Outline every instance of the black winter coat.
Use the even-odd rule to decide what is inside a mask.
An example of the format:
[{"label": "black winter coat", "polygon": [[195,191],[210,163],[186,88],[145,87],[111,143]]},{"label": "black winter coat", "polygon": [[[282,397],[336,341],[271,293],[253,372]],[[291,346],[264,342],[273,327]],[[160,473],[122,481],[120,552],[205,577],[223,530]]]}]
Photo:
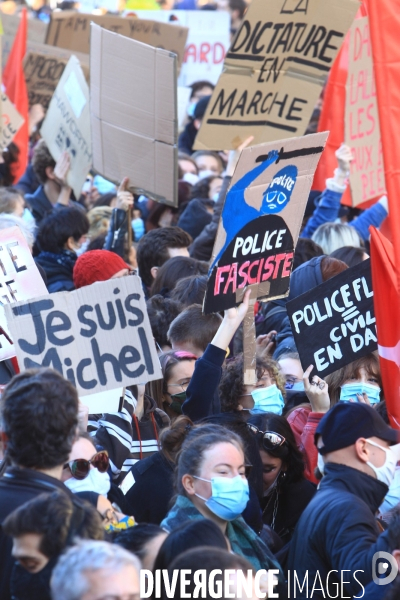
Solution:
[{"label": "black winter coat", "polygon": [[[363,588],[372,580],[372,556],[379,551],[391,552],[387,532],[382,533],[374,516],[389,488],[385,484],[362,472],[344,465],[329,463],[325,466],[325,475],[320,484],[318,491],[301,516],[290,545],[288,564],[291,592],[289,597],[301,600],[308,598],[318,599],[336,597],[341,587],[341,571],[343,583],[343,592],[340,597],[362,597]],[[298,582],[294,593],[294,570],[301,585],[308,573],[307,583],[301,592]],[[321,588],[321,580],[325,594],[316,588]],[[315,582],[314,595],[310,594]]]}]

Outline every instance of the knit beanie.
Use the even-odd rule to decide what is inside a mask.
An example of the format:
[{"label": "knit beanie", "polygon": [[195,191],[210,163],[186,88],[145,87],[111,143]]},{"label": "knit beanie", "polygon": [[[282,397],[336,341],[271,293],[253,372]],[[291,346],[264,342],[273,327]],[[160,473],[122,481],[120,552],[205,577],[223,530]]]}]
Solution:
[{"label": "knit beanie", "polygon": [[118,272],[127,268],[132,269],[117,253],[101,249],[88,251],[79,256],[75,264],[73,271],[73,280],[76,289],[86,286],[98,281],[105,281],[109,279]]}]

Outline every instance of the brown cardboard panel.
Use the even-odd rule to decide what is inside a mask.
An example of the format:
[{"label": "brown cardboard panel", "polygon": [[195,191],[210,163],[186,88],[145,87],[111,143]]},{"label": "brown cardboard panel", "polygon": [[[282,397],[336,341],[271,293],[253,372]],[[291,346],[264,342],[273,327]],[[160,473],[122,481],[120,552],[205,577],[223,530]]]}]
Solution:
[{"label": "brown cardboard panel", "polygon": [[346,33],[360,4],[355,0],[295,0],[253,0],[224,61],[224,68],[211,99],[195,142],[195,149],[236,149],[250,134],[255,136],[254,144],[303,135],[320,92]]},{"label": "brown cardboard panel", "polygon": [[0,143],[0,148],[3,149],[13,140],[16,134],[24,122],[24,119],[16,109],[5,93],[1,93],[1,98],[2,124]]},{"label": "brown cardboard panel", "polygon": [[[25,57],[23,65],[28,92],[30,107],[34,104],[39,103],[47,110],[54,92],[63,73],[71,54],[70,50],[60,49],[56,47],[43,44],[33,44],[28,52]],[[89,56],[81,53],[77,53],[86,81],[89,83]]]},{"label": "brown cardboard panel", "polygon": [[4,308],[11,303],[29,300],[37,296],[48,297],[47,289],[34,261],[29,247],[19,227],[14,227],[0,231],[0,258],[2,267],[0,271],[1,302],[0,307],[0,325],[7,335],[0,334],[0,361],[15,356],[15,347],[11,342],[12,336],[8,328]]},{"label": "brown cardboard panel", "polygon": [[176,55],[108,31],[92,23],[91,46],[91,92],[90,96],[93,143],[93,168],[106,178],[117,183],[128,176],[132,190],[172,205],[177,205],[177,144]]},{"label": "brown cardboard panel", "polygon": [[45,119],[41,128],[41,134],[49,148],[51,154],[56,162],[64,151],[68,151],[71,161],[71,167],[67,177],[67,181],[74,191],[75,197],[79,197],[84,183],[92,164],[92,149],[90,123],[90,112],[89,89],[79,62],[75,56],[71,56],[60,79],[49,106]]},{"label": "brown cardboard panel", "polygon": [[248,287],[255,288],[257,299],[270,300],[288,295],[294,252],[315,170],[329,134],[325,132],[284,141],[253,146],[242,151],[229,188],[222,212],[212,256],[203,310],[207,313],[228,309],[240,303],[242,296],[239,292]]},{"label": "brown cardboard panel", "polygon": [[[19,24],[20,20],[20,15],[9,15],[1,13],[1,19],[3,26],[4,34],[2,37],[2,63],[5,67]],[[28,26],[27,47],[29,50],[29,43],[38,43],[43,44],[45,40],[48,25],[37,19],[28,18]]]},{"label": "brown cardboard panel", "polygon": [[345,143],[351,147],[354,155],[354,160],[351,164],[350,183],[353,207],[366,201],[386,193],[385,184],[384,168],[378,110],[375,86],[375,80],[368,17],[355,20],[350,30],[348,77],[346,87],[345,126]]},{"label": "brown cardboard panel", "polygon": [[85,53],[89,53],[90,43],[90,23],[92,22],[108,30],[155,47],[168,50],[177,54],[178,58],[178,67],[182,64],[187,36],[188,28],[170,24],[133,18],[124,18],[110,15],[100,16],[65,11],[57,13],[52,13],[46,39],[47,44]]},{"label": "brown cardboard panel", "polygon": [[79,395],[83,396],[138,383],[162,378],[160,366],[146,308],[141,281],[136,275],[97,283],[72,292],[61,292],[27,302],[19,302],[6,307],[7,320],[15,341],[16,351],[21,371],[36,365],[52,366],[75,384]]}]

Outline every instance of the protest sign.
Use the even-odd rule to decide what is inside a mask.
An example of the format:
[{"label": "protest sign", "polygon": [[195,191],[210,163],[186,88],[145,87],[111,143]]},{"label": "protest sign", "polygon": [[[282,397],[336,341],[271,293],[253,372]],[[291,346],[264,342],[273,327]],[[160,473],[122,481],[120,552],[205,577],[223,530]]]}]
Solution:
[{"label": "protest sign", "polygon": [[[71,55],[71,51],[43,44],[31,44],[23,62],[24,72],[27,87],[30,107],[34,104],[39,103],[47,110],[55,90]],[[75,53],[79,61],[86,80],[89,84],[89,56],[81,53]]]},{"label": "protest sign", "polygon": [[349,63],[346,90],[345,119],[345,143],[351,147],[354,157],[351,167],[350,176],[350,184],[353,207],[385,193],[385,181],[381,139],[372,54],[368,17],[355,20],[350,30],[349,53]]},{"label": "protest sign", "polygon": [[41,129],[41,136],[45,141],[53,157],[56,162],[63,152],[67,151],[70,157],[71,167],[67,176],[67,182],[73,190],[76,198],[80,197],[82,188],[92,164],[92,149],[90,125],[89,89],[79,62],[75,56],[71,56],[60,79],[51,101]]},{"label": "protest sign", "polygon": [[238,31],[225,60],[222,74],[214,91],[195,142],[194,149],[234,149],[240,146],[249,135],[254,136],[254,144],[303,135],[309,122],[315,105],[340,46],[359,6],[357,0],[337,0],[332,3],[321,0],[253,0]]},{"label": "protest sign", "polygon": [[288,140],[284,142],[265,144],[243,149],[239,159],[225,201],[214,246],[203,310],[206,314],[227,309],[240,303],[245,288],[255,286],[257,290],[256,299],[269,300],[287,295],[294,251],[297,241],[315,170],[329,134],[325,132]]},{"label": "protest sign", "polygon": [[230,15],[228,11],[182,10],[162,11],[136,10],[132,13],[142,19],[151,19],[185,27],[189,29],[183,61],[178,80],[179,86],[188,86],[197,81],[208,81],[215,85],[221,73],[224,60],[230,44]]},{"label": "protest sign", "polygon": [[81,397],[80,400],[89,410],[89,414],[97,414],[118,412],[119,410],[121,399],[124,395],[124,388],[121,387],[115,390],[111,390],[88,395]]},{"label": "protest sign", "polygon": [[305,370],[311,365],[315,365],[313,373],[323,377],[331,373],[377,349],[377,342],[373,300],[370,260],[366,260],[332,278],[286,304],[287,311],[303,369]]},{"label": "protest sign", "polygon": [[25,301],[48,293],[46,287],[34,261],[28,245],[19,227],[16,226],[0,231],[0,329],[0,361],[15,356],[15,347],[11,342],[12,337],[7,325],[4,309],[5,305],[19,301]]},{"label": "protest sign", "polygon": [[[153,21],[141,20],[134,18],[122,18],[118,16],[107,15],[102,16],[65,11],[52,13],[46,39],[47,44],[85,53],[89,53],[90,45],[90,26],[91,22],[95,23],[105,29],[150,45],[168,50],[177,54],[178,68],[183,60],[186,41],[188,32],[187,28]],[[124,71],[117,65],[117,70],[120,77],[124,78]]]},{"label": "protest sign", "polygon": [[1,100],[2,122],[1,128],[0,149],[3,150],[12,140],[24,122],[23,117],[18,112],[5,93],[1,93]]},{"label": "protest sign", "polygon": [[81,396],[162,378],[160,366],[148,317],[140,277],[130,276],[96,283],[72,292],[61,292],[27,302],[20,302],[6,307],[7,321],[15,342],[16,352],[21,370],[41,366],[52,367],[73,383]]},{"label": "protest sign", "polygon": [[[1,19],[3,26],[4,33],[2,36],[2,65],[5,66],[20,23],[20,15],[10,15],[1,13]],[[44,44],[47,30],[47,24],[38,19],[28,18],[27,23],[28,28],[27,39],[27,46],[28,50],[30,42]]]},{"label": "protest sign", "polygon": [[91,81],[90,107],[93,142],[93,168],[108,180],[118,183],[125,177],[129,177],[131,189],[159,201],[177,206],[177,153],[176,54],[149,46],[103,29],[92,23],[90,63]]}]

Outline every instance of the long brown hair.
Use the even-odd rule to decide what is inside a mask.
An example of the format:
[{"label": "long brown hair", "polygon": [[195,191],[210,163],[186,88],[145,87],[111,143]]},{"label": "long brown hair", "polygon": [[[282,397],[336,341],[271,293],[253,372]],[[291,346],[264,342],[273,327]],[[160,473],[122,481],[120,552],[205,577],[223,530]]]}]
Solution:
[{"label": "long brown hair", "polygon": [[[354,378],[356,379],[360,377],[360,369],[362,368],[366,369],[368,375],[372,376],[377,378],[378,384],[381,389],[382,390],[382,382],[379,360],[377,352],[373,352],[361,358],[332,373],[325,378],[329,389],[330,403],[331,407],[338,403],[340,398],[340,389],[344,382],[350,379]],[[382,391],[381,390],[381,401],[384,400]]]}]

